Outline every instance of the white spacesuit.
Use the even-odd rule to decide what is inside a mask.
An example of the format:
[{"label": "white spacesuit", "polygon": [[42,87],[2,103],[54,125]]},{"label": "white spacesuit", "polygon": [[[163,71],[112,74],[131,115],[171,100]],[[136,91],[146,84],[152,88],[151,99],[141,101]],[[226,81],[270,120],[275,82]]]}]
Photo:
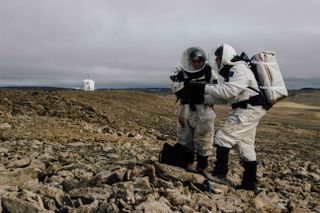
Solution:
[{"label": "white spacesuit", "polygon": [[224,78],[224,82],[212,85],[208,84],[204,87],[198,84],[188,85],[188,91],[195,90],[199,91],[204,90],[204,103],[214,103],[217,98],[227,99],[232,105],[232,109],[229,113],[228,119],[223,126],[217,132],[215,136],[216,154],[216,159],[213,175],[221,180],[225,180],[228,170],[228,155],[231,147],[236,146],[240,154],[244,169],[242,184],[239,188],[256,191],[256,173],[257,165],[256,161],[255,142],[256,128],[259,124],[259,120],[263,117],[266,111],[263,106],[264,104],[264,99],[261,93],[257,82],[253,73],[247,65],[245,61],[241,60],[236,54],[236,51],[230,45],[224,44],[214,51],[214,55],[209,56],[209,63],[212,59],[211,64],[219,73]]},{"label": "white spacesuit", "polygon": [[[197,168],[200,172],[208,166],[207,159],[211,152],[212,148],[214,133],[214,123],[215,113],[213,109],[213,103],[210,103],[210,99],[203,105],[203,100],[201,101],[189,99],[181,99],[178,119],[177,124],[177,135],[178,143],[186,147],[190,150],[196,152]],[[182,67],[176,76],[177,76],[177,80],[172,83],[172,90],[175,94],[188,83],[195,82],[204,84],[208,83],[213,84],[216,78],[216,74],[206,62],[207,57],[205,51],[200,48],[191,47],[184,51],[181,60]]]},{"label": "white spacesuit", "polygon": [[230,111],[229,116],[223,127],[219,129],[214,140],[217,147],[217,159],[213,175],[224,178],[226,176],[228,169],[228,155],[230,148],[235,145],[237,146],[244,169],[242,184],[239,188],[242,188],[250,190],[256,190],[256,171],[257,165],[256,161],[255,142],[256,128],[258,125],[260,120],[264,115],[266,111],[263,107],[263,98],[261,95],[258,84],[253,73],[244,61],[235,61],[236,52],[230,45],[224,44],[215,51],[215,63],[218,67],[219,73],[224,77],[225,81],[223,84],[211,85],[205,85],[205,101],[211,102],[215,97],[222,98],[229,100],[233,109]]}]

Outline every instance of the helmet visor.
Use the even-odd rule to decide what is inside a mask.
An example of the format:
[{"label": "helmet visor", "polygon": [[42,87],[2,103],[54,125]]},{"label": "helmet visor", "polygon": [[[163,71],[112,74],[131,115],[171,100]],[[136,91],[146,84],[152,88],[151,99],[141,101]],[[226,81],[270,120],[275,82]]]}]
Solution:
[{"label": "helmet visor", "polygon": [[188,72],[192,72],[192,73],[200,71],[205,65],[207,58],[206,53],[202,48],[196,47],[190,47],[183,52],[181,59],[181,65],[184,70]]}]

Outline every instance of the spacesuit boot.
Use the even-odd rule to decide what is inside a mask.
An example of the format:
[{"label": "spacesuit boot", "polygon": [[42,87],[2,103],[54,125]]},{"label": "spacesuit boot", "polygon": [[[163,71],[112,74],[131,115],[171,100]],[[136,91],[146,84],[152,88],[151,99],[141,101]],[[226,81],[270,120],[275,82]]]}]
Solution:
[{"label": "spacesuit boot", "polygon": [[230,150],[230,148],[223,147],[218,145],[216,145],[217,149],[216,150],[216,159],[214,170],[212,174],[215,182],[222,183],[220,184],[232,185],[232,183],[226,178],[228,171],[228,158]]},{"label": "spacesuit boot", "polygon": [[208,166],[208,156],[204,156],[197,154],[197,166],[196,171],[200,173],[204,172],[202,171],[205,170]]},{"label": "spacesuit boot", "polygon": [[256,173],[257,169],[257,161],[242,161],[242,164],[244,168],[243,177],[241,185],[235,186],[236,189],[243,189],[247,190],[252,191],[256,194],[258,194],[261,190],[258,189],[256,185],[257,179]]}]

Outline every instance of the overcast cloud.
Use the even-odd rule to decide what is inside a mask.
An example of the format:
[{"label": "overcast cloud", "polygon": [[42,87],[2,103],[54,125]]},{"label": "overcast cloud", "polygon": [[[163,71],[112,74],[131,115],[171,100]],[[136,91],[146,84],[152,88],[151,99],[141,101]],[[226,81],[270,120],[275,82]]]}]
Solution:
[{"label": "overcast cloud", "polygon": [[297,1],[283,0],[267,0],[263,1],[245,0],[240,1],[222,0],[218,1],[210,0],[185,0],[181,1],[171,0],[136,0],[132,1],[118,0],[27,0],[0,0],[0,86],[50,86],[79,87],[82,79],[87,78],[88,73],[96,83],[98,87],[147,87],[170,86],[169,76],[178,64],[183,50],[190,46],[201,46],[208,51],[224,42],[234,46],[238,52],[244,51],[251,55],[262,50],[274,50],[277,54],[278,61],[285,78],[320,78],[318,63],[320,59],[320,0]]}]

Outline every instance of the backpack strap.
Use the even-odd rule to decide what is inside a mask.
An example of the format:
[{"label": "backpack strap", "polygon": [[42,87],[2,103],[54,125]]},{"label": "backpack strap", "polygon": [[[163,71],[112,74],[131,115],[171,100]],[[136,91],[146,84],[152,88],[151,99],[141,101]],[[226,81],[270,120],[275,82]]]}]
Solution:
[{"label": "backpack strap", "polygon": [[225,82],[229,82],[230,73],[230,69],[234,66],[232,65],[226,65],[220,70],[219,75],[222,76],[224,78]]}]

